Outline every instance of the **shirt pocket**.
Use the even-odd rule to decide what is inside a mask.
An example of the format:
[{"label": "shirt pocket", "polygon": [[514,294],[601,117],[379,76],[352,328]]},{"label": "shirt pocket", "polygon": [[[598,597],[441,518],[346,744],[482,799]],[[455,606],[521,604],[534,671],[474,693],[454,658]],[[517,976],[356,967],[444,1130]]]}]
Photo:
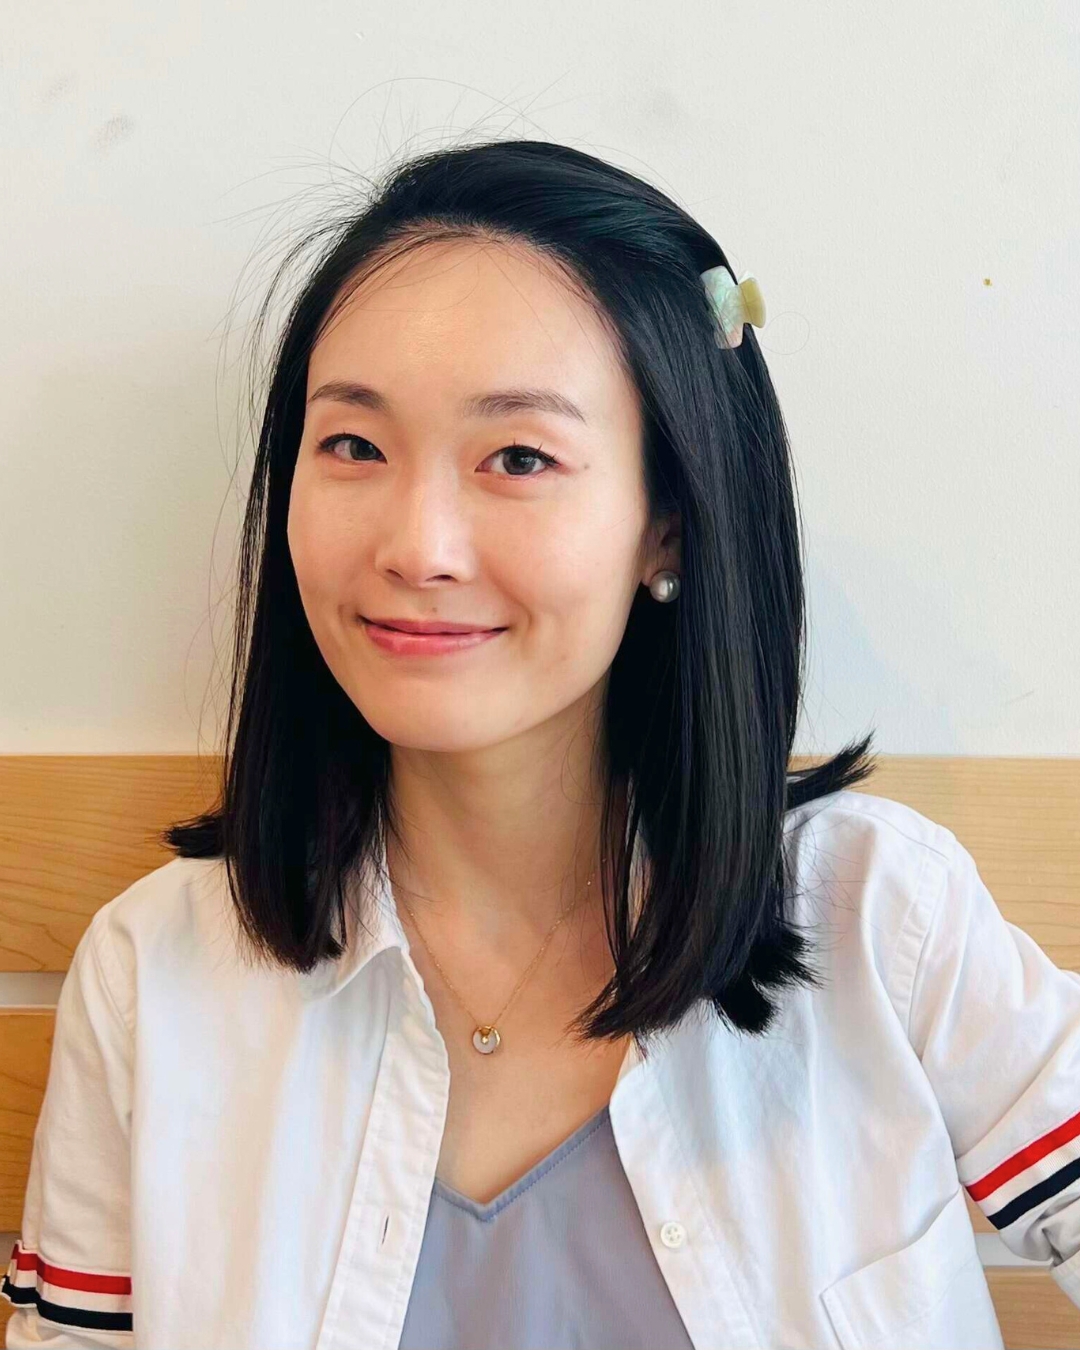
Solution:
[{"label": "shirt pocket", "polygon": [[819,1294],[843,1350],[975,1350],[1003,1350],[1004,1344],[974,1238],[962,1187],[958,1188],[936,1216],[927,1230],[911,1243],[844,1276]]}]

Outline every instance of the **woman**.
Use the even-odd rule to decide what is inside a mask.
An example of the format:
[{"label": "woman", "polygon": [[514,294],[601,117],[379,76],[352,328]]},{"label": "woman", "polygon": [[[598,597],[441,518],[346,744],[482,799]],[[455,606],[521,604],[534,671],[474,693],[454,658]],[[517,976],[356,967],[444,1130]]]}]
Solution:
[{"label": "woman", "polygon": [[965,1185],[1019,1255],[1053,1261],[1060,1285],[1080,1304],[1080,984],[1002,917],[956,836],[908,807],[849,789],[869,774],[868,737],[808,773],[789,774],[803,660],[803,586],[791,465],[778,401],[749,324],[764,317],[752,282],[736,290],[723,253],[703,228],[655,188],[581,151],[516,140],[438,151],[401,166],[362,210],[335,224],[289,315],[272,371],[245,525],[226,777],[217,809],[166,833],[178,856],[97,912],[64,983],[20,1240],[8,1271],[9,1346],[139,1345],[140,1350],[473,1350],[1002,1345],[964,1203]]}]

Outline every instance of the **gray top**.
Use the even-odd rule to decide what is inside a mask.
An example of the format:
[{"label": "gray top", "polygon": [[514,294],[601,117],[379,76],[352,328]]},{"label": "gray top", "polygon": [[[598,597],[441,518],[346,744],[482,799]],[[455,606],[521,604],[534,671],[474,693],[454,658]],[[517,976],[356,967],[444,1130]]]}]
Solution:
[{"label": "gray top", "polygon": [[606,1105],[546,1157],[486,1205],[477,1203],[435,1178],[423,1240],[398,1350],[694,1350],[660,1270],[619,1157]]}]

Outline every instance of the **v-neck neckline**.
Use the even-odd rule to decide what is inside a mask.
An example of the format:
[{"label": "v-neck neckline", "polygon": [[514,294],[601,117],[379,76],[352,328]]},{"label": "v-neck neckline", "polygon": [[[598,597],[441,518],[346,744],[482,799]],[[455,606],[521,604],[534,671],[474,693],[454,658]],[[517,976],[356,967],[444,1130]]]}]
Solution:
[{"label": "v-neck neckline", "polygon": [[570,1134],[566,1139],[509,1186],[486,1203],[480,1203],[458,1191],[436,1176],[433,1185],[433,1194],[482,1221],[489,1221],[560,1163],[606,1122],[610,1108],[606,1103],[601,1109]]}]

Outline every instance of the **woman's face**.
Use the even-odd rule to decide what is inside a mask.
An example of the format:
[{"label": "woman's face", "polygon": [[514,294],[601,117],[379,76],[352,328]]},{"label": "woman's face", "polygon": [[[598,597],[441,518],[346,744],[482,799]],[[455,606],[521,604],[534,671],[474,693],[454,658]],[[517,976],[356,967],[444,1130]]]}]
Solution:
[{"label": "woman's face", "polygon": [[[601,687],[622,638],[636,588],[662,566],[678,570],[678,542],[649,527],[643,477],[642,432],[637,396],[598,317],[538,256],[488,242],[426,244],[361,285],[314,348],[309,363],[305,420],[289,503],[288,540],[305,614],[328,668],[373,729],[392,744],[431,751],[464,751],[489,746],[579,718]],[[363,618],[456,622],[503,630],[479,643],[440,654],[394,654],[375,642]],[[512,406],[508,399],[470,407],[469,401],[503,391],[546,390],[580,411],[580,417],[548,407]]]}]

